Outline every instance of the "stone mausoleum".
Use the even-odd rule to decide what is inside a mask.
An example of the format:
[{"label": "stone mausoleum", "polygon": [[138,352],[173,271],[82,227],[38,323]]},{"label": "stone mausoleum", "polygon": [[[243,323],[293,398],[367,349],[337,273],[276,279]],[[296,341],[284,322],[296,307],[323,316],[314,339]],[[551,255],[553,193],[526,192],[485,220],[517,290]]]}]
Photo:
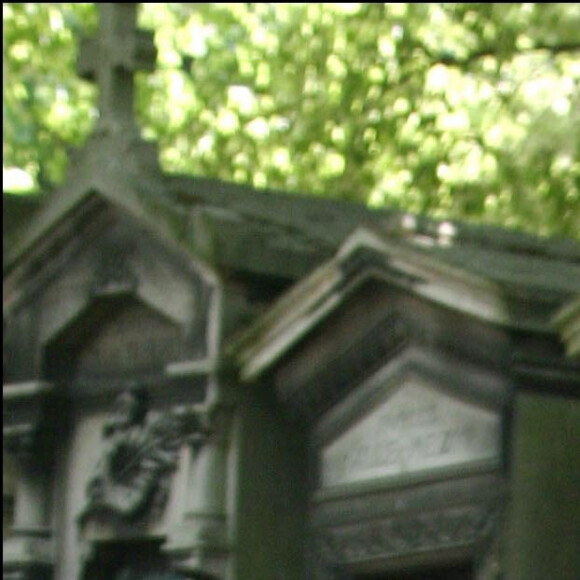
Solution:
[{"label": "stone mausoleum", "polygon": [[580,244],[547,240],[493,228],[448,223],[320,199],[263,192],[215,180],[165,175],[158,167],[155,147],[141,140],[132,115],[133,71],[153,68],[155,53],[150,34],[135,30],[135,4],[101,5],[100,36],[82,43],[79,73],[98,82],[100,118],[92,138],[72,158],[66,184],[41,205],[5,199],[4,262],[4,488],[4,580],[180,580],[578,580],[580,574]]}]

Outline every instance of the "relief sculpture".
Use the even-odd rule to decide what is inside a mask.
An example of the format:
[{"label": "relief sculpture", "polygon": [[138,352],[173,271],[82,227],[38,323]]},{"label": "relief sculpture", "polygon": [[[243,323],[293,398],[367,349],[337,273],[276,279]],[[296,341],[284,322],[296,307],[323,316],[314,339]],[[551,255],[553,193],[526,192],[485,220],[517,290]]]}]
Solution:
[{"label": "relief sculpture", "polygon": [[[499,510],[492,506],[480,505],[457,507],[407,516],[396,516],[334,527],[316,532],[316,547],[312,556],[317,567],[317,578],[323,580],[339,578],[342,571],[348,570],[350,566],[363,562],[384,561],[389,558],[395,559],[418,554],[442,552],[447,550],[460,549],[477,543],[481,545],[497,534],[498,524],[500,517]],[[497,568],[490,563],[491,574],[497,572]],[[482,579],[495,577],[482,575]]]},{"label": "relief sculpture", "polygon": [[156,508],[160,509],[164,507],[168,495],[169,475],[177,466],[179,451],[182,445],[187,442],[196,450],[204,443],[211,432],[211,414],[198,406],[182,407],[154,417],[150,417],[148,395],[144,388],[136,386],[119,395],[114,414],[105,424],[103,430],[104,450],[87,487],[87,505],[80,518],[81,524],[95,514],[107,515],[133,522]]}]

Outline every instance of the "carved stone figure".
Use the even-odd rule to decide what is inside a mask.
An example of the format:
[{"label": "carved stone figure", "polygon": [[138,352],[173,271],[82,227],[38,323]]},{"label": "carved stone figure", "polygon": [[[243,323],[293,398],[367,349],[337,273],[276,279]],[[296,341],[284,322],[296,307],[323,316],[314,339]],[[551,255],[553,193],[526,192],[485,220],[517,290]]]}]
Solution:
[{"label": "carved stone figure", "polygon": [[148,395],[144,388],[135,386],[119,395],[114,415],[104,426],[105,449],[87,488],[88,505],[81,516],[81,524],[95,514],[112,515],[125,520],[135,520],[143,516],[154,507],[163,508],[167,498],[169,481],[168,476],[177,466],[179,448],[187,441],[196,449],[204,443],[211,431],[209,413],[199,407],[183,407],[150,419]]}]

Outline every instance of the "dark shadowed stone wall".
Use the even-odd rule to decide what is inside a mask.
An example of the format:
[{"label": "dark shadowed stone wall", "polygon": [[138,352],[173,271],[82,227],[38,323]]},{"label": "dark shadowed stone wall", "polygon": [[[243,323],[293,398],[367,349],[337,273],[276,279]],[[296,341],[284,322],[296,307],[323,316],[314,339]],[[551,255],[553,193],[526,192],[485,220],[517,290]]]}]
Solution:
[{"label": "dark shadowed stone wall", "polygon": [[304,565],[306,509],[307,511],[305,434],[282,415],[280,403],[276,404],[271,388],[263,388],[258,391],[255,386],[246,392],[240,406],[240,419],[238,435],[241,443],[239,450],[238,511],[237,515],[235,578],[239,580],[303,580],[306,576]]},{"label": "dark shadowed stone wall", "polygon": [[580,576],[580,400],[528,394],[523,394],[518,397],[515,410],[512,489],[513,497],[509,539],[506,548],[507,580],[577,580]]}]

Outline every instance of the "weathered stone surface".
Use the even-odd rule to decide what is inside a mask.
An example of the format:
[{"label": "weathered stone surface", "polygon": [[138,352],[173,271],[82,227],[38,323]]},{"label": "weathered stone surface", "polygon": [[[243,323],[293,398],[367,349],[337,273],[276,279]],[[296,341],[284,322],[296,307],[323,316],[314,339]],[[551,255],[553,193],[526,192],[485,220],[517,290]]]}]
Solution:
[{"label": "weathered stone surface", "polygon": [[66,246],[62,245],[39,264],[17,270],[5,278],[6,299],[4,316],[8,323],[5,336],[6,376],[12,381],[30,380],[43,374],[76,377],[93,384],[125,379],[162,378],[169,364],[215,359],[216,343],[219,339],[217,303],[217,280],[210,270],[173,253],[156,237],[134,228],[123,212],[101,203],[94,211],[91,222],[77,221],[82,216],[69,216],[71,224],[60,224],[66,233]]},{"label": "weathered stone surface", "polygon": [[50,412],[50,396],[54,386],[44,382],[30,382],[18,384],[3,384],[3,449],[7,451],[26,464],[30,461],[39,465],[50,461],[50,457],[46,457],[46,452],[50,452],[53,441],[49,440],[49,435],[52,430],[49,425],[55,420],[54,414]]},{"label": "weathered stone surface", "polygon": [[515,403],[514,440],[512,451],[512,484],[514,491],[510,509],[505,542],[506,578],[517,580],[542,580],[548,577],[564,580],[574,580],[580,573],[580,553],[577,548],[580,535],[580,504],[577,500],[580,475],[580,404],[579,398],[552,397],[525,392],[519,394]]},{"label": "weathered stone surface", "polygon": [[[535,334],[553,332],[551,319],[567,296],[572,296],[580,284],[580,251],[577,264],[571,256],[546,267],[543,280],[535,279],[527,285],[524,277],[517,277],[524,272],[528,257],[507,255],[507,262],[502,266],[500,256],[496,254],[497,264],[488,260],[484,270],[478,268],[484,261],[480,260],[467,248],[468,261],[461,267],[445,259],[444,250],[431,250],[390,239],[374,230],[360,229],[347,238],[335,256],[317,268],[274,305],[254,326],[251,330],[240,337],[233,351],[242,369],[242,378],[251,380],[268,369],[274,362],[291,349],[304,337],[315,334],[314,330],[324,324],[338,310],[340,304],[346,304],[353,292],[367,284],[369,279],[381,280],[395,288],[404,288],[410,296],[494,327],[512,328],[520,332]],[[518,265],[513,278],[503,277],[501,268],[508,274],[513,259]],[[529,273],[541,273],[541,261],[529,267]],[[451,251],[460,256],[463,247],[459,246]]]},{"label": "weathered stone surface", "polygon": [[321,451],[321,485],[325,487],[403,475],[414,475],[448,467],[467,466],[484,461],[498,459],[500,454],[500,423],[497,414],[458,400],[419,383],[411,382],[400,387],[382,403]]},{"label": "weathered stone surface", "polygon": [[[323,199],[253,189],[216,180],[162,175],[154,147],[142,141],[133,121],[133,72],[151,68],[155,56],[150,34],[135,32],[136,4],[104,5],[100,37],[85,42],[79,59],[83,76],[99,81],[100,121],[88,144],[72,158],[67,183],[50,197],[18,237],[10,229],[4,281],[5,358],[5,441],[12,450],[26,451],[26,471],[15,480],[17,537],[6,544],[5,578],[38,578],[54,569],[57,580],[100,580],[183,576],[223,580],[304,579],[312,555],[311,577],[323,579],[376,577],[461,560],[486,580],[504,568],[504,546],[515,545],[508,563],[515,579],[538,572],[545,579],[553,569],[538,546],[545,540],[556,561],[574,558],[574,523],[565,519],[572,488],[570,442],[558,449],[549,446],[553,432],[566,439],[574,431],[520,407],[514,433],[511,421],[513,392],[531,388],[577,395],[578,366],[564,356],[560,333],[574,356],[580,267],[580,245],[571,241],[550,241],[493,228],[445,222]],[[107,415],[113,399],[136,379],[150,385],[154,417],[171,417],[177,405],[203,403],[219,410],[214,430],[172,431],[166,423],[145,420],[123,428]],[[43,406],[34,385],[51,378],[59,398],[56,454],[38,446]],[[558,520],[537,531],[548,520],[532,521],[546,498]],[[516,536],[503,545],[502,522],[508,510]],[[559,480],[555,493],[545,467],[554,464]],[[514,449],[515,472],[509,462],[509,449]],[[543,418],[547,431],[533,431]],[[14,211],[27,220],[28,208]]]},{"label": "weathered stone surface", "polygon": [[170,478],[178,463],[180,449],[186,442],[197,451],[209,437],[212,427],[209,414],[191,406],[150,418],[149,395],[143,387],[137,385],[118,395],[115,414],[104,424],[103,433],[105,447],[101,458],[95,467],[95,471],[87,487],[87,504],[79,519],[83,525],[93,517],[133,522],[150,514],[151,510],[157,510],[157,515],[165,509],[168,497]]},{"label": "weathered stone surface", "polygon": [[457,508],[445,511],[417,514],[398,519],[392,518],[360,524],[356,523],[331,529],[317,541],[317,555],[327,568],[326,573],[322,572],[321,578],[332,578],[332,568],[342,566],[345,571],[370,561],[383,558],[398,557],[416,552],[439,551],[458,549],[475,544],[494,526],[496,515],[485,507],[471,507],[469,508]]},{"label": "weathered stone surface", "polygon": [[580,295],[565,305],[555,316],[553,322],[555,328],[559,330],[566,347],[568,356],[575,359],[580,360]]},{"label": "weathered stone surface", "polygon": [[136,21],[137,3],[102,3],[98,5],[100,31],[98,37],[91,39],[83,39],[81,46],[77,68],[80,76],[88,80],[97,80],[99,88],[99,101],[100,123],[113,123],[127,127],[134,124],[133,109],[133,73],[137,70],[154,70],[156,52],[152,32],[136,30]]}]

